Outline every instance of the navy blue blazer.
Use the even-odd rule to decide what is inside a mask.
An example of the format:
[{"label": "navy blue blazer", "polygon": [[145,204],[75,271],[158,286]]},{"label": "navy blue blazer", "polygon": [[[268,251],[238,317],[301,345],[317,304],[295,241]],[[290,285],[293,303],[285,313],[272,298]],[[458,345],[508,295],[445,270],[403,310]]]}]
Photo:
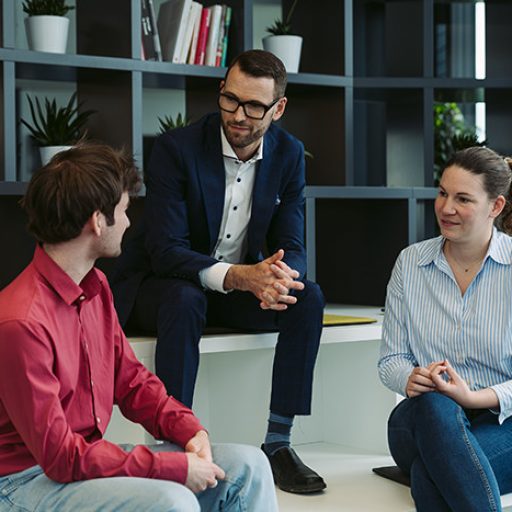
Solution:
[{"label": "navy blue blazer", "polygon": [[[174,277],[192,280],[200,285],[198,271],[217,263],[211,256],[218,238],[224,205],[225,187],[225,175],[220,132],[220,114],[210,114],[190,126],[170,131],[162,135],[155,141],[146,177],[147,190],[144,207],[144,230],[125,247],[112,281],[112,285],[121,322],[125,322],[133,305],[140,282],[150,273],[160,277]],[[248,250],[245,263],[257,263],[280,248],[285,251],[284,261],[303,277],[306,271],[306,256],[304,244],[304,198],[305,176],[304,151],[302,143],[282,129],[272,124],[264,136],[263,157],[257,168],[253,192],[252,210],[248,230]]]}]

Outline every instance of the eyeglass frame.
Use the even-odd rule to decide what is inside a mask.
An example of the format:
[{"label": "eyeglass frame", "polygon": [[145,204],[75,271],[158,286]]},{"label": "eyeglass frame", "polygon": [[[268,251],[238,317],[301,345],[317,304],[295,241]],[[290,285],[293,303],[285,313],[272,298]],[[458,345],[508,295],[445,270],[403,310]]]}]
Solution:
[{"label": "eyeglass frame", "polygon": [[[263,120],[267,114],[270,109],[278,103],[278,101],[282,99],[282,97],[276,98],[271,104],[267,105],[257,102],[257,105],[262,107],[265,109],[263,115],[260,117],[255,117],[248,114],[245,108],[245,104],[251,104],[255,105],[255,101],[251,100],[243,102],[232,96],[228,94],[220,92],[218,96],[217,104],[219,108],[223,111],[230,113],[235,113],[242,106],[245,116],[251,119],[258,120]],[[238,104],[235,109],[231,111],[225,109],[221,107],[220,102],[220,97],[224,97],[234,101]]]}]

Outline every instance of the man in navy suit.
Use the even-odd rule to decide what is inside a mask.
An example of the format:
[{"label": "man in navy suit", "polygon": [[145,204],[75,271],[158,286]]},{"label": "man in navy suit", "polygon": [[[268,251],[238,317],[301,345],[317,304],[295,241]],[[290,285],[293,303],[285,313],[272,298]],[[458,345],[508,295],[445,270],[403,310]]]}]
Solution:
[{"label": "man in navy suit", "polygon": [[[252,50],[239,55],[230,66],[220,88],[218,99],[219,113],[208,115],[193,125],[165,133],[155,142],[147,174],[147,191],[144,214],[144,250],[127,247],[113,288],[121,321],[129,320],[132,326],[157,332],[156,372],[172,395],[191,407],[199,360],[199,342],[204,326],[209,325],[256,330],[277,330],[279,334],[274,360],[269,425],[263,448],[271,463],[276,483],[283,490],[299,493],[315,492],[326,488],[323,479],[311,469],[304,465],[290,445],[290,435],[294,416],[310,414],[313,372],[321,335],[324,300],[318,285],[304,279],[306,264],[304,241],[304,195],[305,179],[303,143],[271,123],[280,119],[285,110],[286,71],[281,61],[266,51]],[[146,266],[134,262],[146,258]]]}]

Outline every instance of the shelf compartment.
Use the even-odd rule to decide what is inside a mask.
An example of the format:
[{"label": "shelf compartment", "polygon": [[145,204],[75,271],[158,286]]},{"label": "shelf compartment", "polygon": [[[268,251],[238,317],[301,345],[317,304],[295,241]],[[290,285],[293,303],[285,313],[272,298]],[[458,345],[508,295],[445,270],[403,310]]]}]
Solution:
[{"label": "shelf compartment", "polygon": [[419,89],[404,89],[400,90],[376,89],[355,89],[354,94],[354,185],[401,187],[424,186],[423,153],[424,149],[423,134],[423,91]]},{"label": "shelf compartment", "polygon": [[[312,158],[306,157],[306,181],[308,185],[346,185],[345,173],[345,89],[318,87],[314,88],[291,84],[287,88],[288,103],[280,125],[303,142],[306,150],[313,154]],[[339,171],[333,172],[334,168]]]},{"label": "shelf compartment", "polygon": [[346,304],[363,304],[379,306],[384,305],[386,287],[392,267],[401,249],[408,245],[408,213],[409,203],[407,199],[317,199],[316,204],[316,280],[320,285],[328,302],[336,302]]},{"label": "shelf compartment", "polygon": [[418,0],[396,0],[390,1],[378,0],[354,0],[353,4],[354,34],[354,76],[423,76],[423,2]]}]

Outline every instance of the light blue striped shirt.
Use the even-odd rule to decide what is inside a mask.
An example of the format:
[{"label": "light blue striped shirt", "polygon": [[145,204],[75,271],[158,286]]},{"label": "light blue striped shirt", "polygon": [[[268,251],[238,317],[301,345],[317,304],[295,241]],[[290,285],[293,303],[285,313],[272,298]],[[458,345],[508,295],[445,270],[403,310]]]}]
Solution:
[{"label": "light blue striped shirt", "polygon": [[405,396],[406,385],[409,376],[415,366],[427,367],[431,362],[447,359],[473,391],[492,386],[500,402],[500,423],[512,415],[512,238],[494,229],[492,239],[482,266],[463,296],[442,250],[444,239],[440,237],[415,244],[403,250],[397,260],[388,284],[380,358],[378,364],[380,380],[390,389]]}]

